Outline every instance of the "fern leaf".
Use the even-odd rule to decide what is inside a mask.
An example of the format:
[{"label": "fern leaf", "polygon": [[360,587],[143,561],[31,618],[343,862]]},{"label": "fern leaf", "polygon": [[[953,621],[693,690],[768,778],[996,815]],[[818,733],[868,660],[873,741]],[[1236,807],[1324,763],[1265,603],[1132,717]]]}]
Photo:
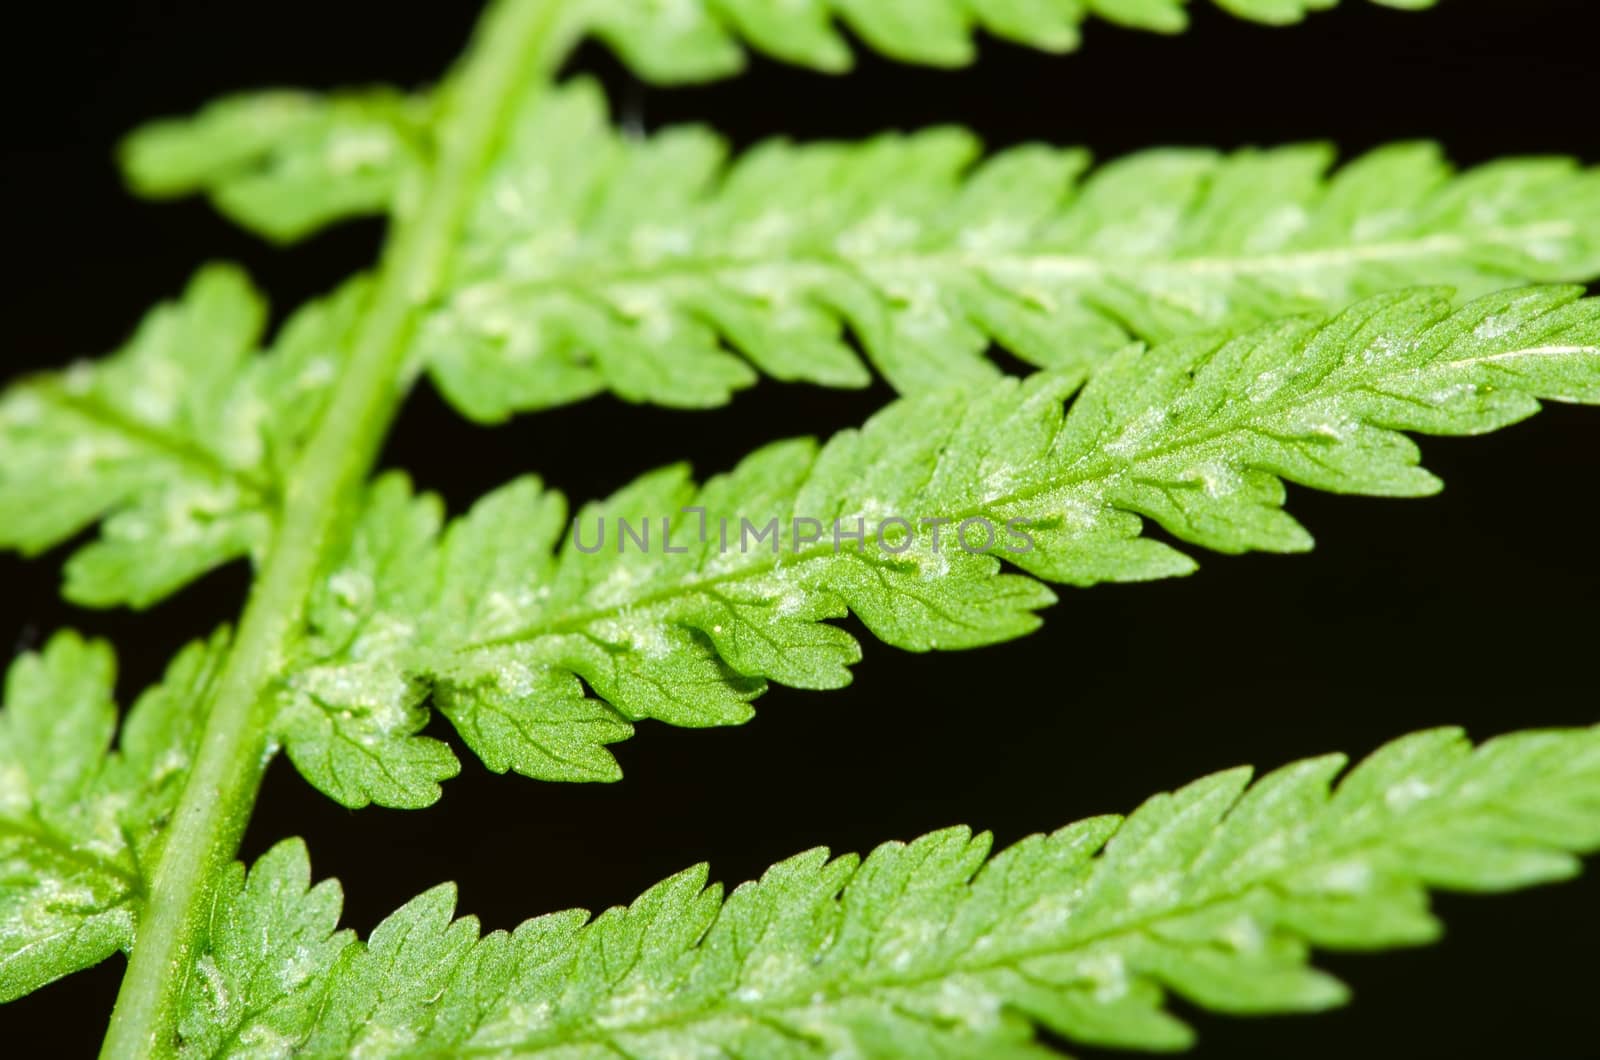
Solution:
[{"label": "fern leaf", "polygon": [[325,983],[340,958],[355,941],[353,932],[336,930],[342,906],[342,892],[336,880],[310,885],[310,870],[304,846],[298,840],[278,844],[259,859],[247,877],[242,865],[234,863],[219,884],[216,906],[206,926],[195,974],[188,978],[178,1024],[182,1058],[246,1055],[285,1055],[281,1047],[305,1036],[326,991]]},{"label": "fern leaf", "polygon": [[[901,62],[946,67],[964,66],[976,58],[974,36],[979,30],[1024,46],[1052,52],[1073,51],[1079,46],[1082,23],[1092,15],[1131,28],[1171,34],[1186,29],[1188,0],[796,0],[777,4],[766,0],[589,0],[584,16],[595,33],[613,47],[635,72],[648,80],[671,83],[710,80],[735,74],[743,68],[746,47],[783,61],[827,72],[842,72],[852,65],[851,49],[837,22],[846,27],[868,47]],[[1311,12],[1336,6],[1339,0],[1214,0],[1217,6],[1240,18],[1276,25],[1297,22]],[[1374,0],[1388,7],[1419,9],[1432,6],[1433,0]]]},{"label": "fern leaf", "polygon": [[167,198],[206,192],[221,213],[243,226],[278,242],[292,242],[336,221],[395,210],[408,173],[423,159],[430,132],[431,104],[425,97],[407,97],[390,88],[323,96],[286,90],[242,94],[215,101],[191,118],[162,120],[139,129],[122,144],[122,166],[132,190],[149,198]]},{"label": "fern leaf", "polygon": [[460,767],[445,744],[418,734],[428,718],[421,706],[427,686],[387,663],[394,650],[413,641],[415,617],[426,613],[432,587],[425,575],[442,514],[436,498],[413,500],[399,477],[389,477],[374,486],[343,566],[312,599],[308,623],[312,634],[301,649],[306,660],[317,660],[281,684],[277,724],[287,752],[308,780],[337,800],[353,807],[375,801],[388,806],[419,807],[433,803],[439,796],[438,781],[454,776]]},{"label": "fern leaf", "polygon": [[313,303],[290,318],[271,353],[252,354],[264,327],[266,306],[242,274],[229,266],[212,266],[198,272],[181,299],[151,311],[127,345],[110,358],[23,380],[0,394],[0,444],[7,456],[0,468],[0,546],[38,554],[105,520],[100,539],[78,550],[67,564],[65,594],[77,604],[149,606],[207,571],[239,557],[259,555],[270,536],[287,467],[316,417],[342,363],[344,341],[364,302],[366,285],[355,281],[324,302]]},{"label": "fern leaf", "polygon": [[[301,698],[283,708],[289,753],[314,784],[347,804],[428,802],[454,765],[419,736],[427,690],[490,768],[555,780],[612,780],[617,770],[605,748],[643,717],[694,727],[742,723],[767,681],[820,690],[845,684],[861,649],[850,635],[824,621],[853,612],[878,639],[910,651],[976,647],[1029,633],[1054,595],[1040,580],[1077,585],[1178,576],[1194,569],[1190,555],[1142,533],[1148,519],[1182,542],[1225,552],[1305,550],[1311,538],[1283,509],[1286,481],[1335,492],[1418,497],[1439,488],[1404,433],[1477,434],[1529,417],[1543,400],[1600,403],[1600,304],[1569,288],[1536,288],[1487,296],[1453,312],[1446,294],[1424,291],[1370,298],[1327,322],[1294,318],[1235,336],[1214,335],[1121,352],[1063,409],[1083,375],[1059,372],[904,399],[822,446],[805,439],[770,445],[697,489],[682,466],[655,471],[579,515],[568,534],[564,501],[528,477],[490,495],[438,537],[439,503],[391,475],[375,487],[352,551],[318,592],[307,637],[286,687]],[[374,757],[331,778],[340,741]],[[413,775],[418,758],[434,770],[395,796],[388,778]],[[297,746],[296,733],[327,732]]]},{"label": "fern leaf", "polygon": [[[1433,144],[1393,144],[1329,172],[1333,152],[1320,144],[1247,151],[1148,150],[1089,171],[1086,152],[1027,145],[984,158],[975,137],[952,127],[852,144],[763,144],[730,163],[724,141],[705,129],[686,126],[637,141],[614,133],[598,86],[580,79],[526,107],[477,197],[451,290],[424,325],[417,353],[448,398],[467,415],[487,422],[611,390],[630,400],[688,407],[717,406],[761,375],[846,388],[871,380],[851,341],[904,393],[994,378],[986,353],[994,344],[1041,368],[1093,364],[1131,337],[1157,342],[1209,326],[1242,326],[1297,312],[1332,312],[1361,297],[1420,284],[1450,284],[1466,297],[1522,283],[1584,281],[1600,275],[1600,174],[1563,159],[1506,159],[1456,176]],[[190,120],[162,122],[132,137],[124,153],[134,186],[163,195],[205,189],[244,224],[285,240],[350,211],[385,208],[425,154],[427,101],[382,94],[328,99],[278,93],[225,100]]]},{"label": "fern leaf", "polygon": [[994,344],[1041,368],[1093,364],[1132,337],[1157,341],[1208,327],[1254,324],[1297,312],[1334,312],[1358,298],[1414,285],[1449,284],[1468,297],[1521,283],[1583,281],[1600,274],[1600,173],[1560,159],[1504,160],[1455,176],[1432,144],[1384,147],[1328,174],[1333,151],[1317,144],[1258,151],[1153,150],[1118,160],[1087,175],[1085,152],[1024,145],[983,160],[975,137],[949,128],[852,144],[763,144],[730,164],[724,142],[703,128],[677,128],[640,141],[613,134],[597,87],[580,81],[531,108],[491,172],[467,230],[454,290],[424,327],[420,355],[447,396],[467,415],[488,421],[610,390],[629,400],[692,407],[719,405],[760,374],[833,386],[859,386],[870,380],[846,334],[902,393],[987,381],[999,374],[985,355]]},{"label": "fern leaf", "polygon": [[[1309,964],[1310,948],[1377,950],[1431,942],[1441,930],[1428,908],[1427,888],[1494,893],[1572,877],[1580,867],[1575,855],[1600,849],[1600,729],[1514,733],[1474,748],[1458,730],[1438,729],[1398,739],[1347,772],[1339,754],[1297,762],[1251,783],[1249,769],[1228,770],[1150,799],[1127,818],[1094,817],[991,855],[991,837],[958,827],[875,849],[864,861],[815,849],[782,862],[725,897],[702,864],[660,883],[624,909],[551,914],[481,938],[474,918],[453,919],[454,888],[436,887],[391,915],[364,944],[332,931],[337,890],[323,883],[304,900],[309,869],[298,840],[275,847],[220,903],[226,943],[200,959],[215,971],[191,978],[191,996],[208,994],[211,980],[246,986],[228,1030],[238,1041],[270,1041],[294,1055],[479,1056],[1054,1056],[1031,1036],[1035,1026],[1080,1043],[1170,1051],[1191,1044],[1192,1030],[1163,1006],[1168,993],[1205,1009],[1237,1014],[1319,1011],[1346,1001],[1344,985]],[[222,1007],[213,1001],[183,1025],[197,1043],[216,1040],[205,1017]],[[284,982],[305,993],[314,981],[321,1005],[275,1003]],[[308,961],[272,931],[279,923],[320,956]],[[236,924],[246,922],[259,946],[240,944]]]},{"label": "fern leaf", "polygon": [[199,740],[199,719],[193,705],[207,693],[227,643],[223,633],[189,647],[172,662],[162,683],[141,696],[126,718],[117,751],[109,749],[118,717],[112,698],[115,662],[108,646],[60,632],[40,653],[22,656],[9,668],[0,718],[0,1001],[12,1000],[64,975],[93,965],[132,944],[135,916]]}]

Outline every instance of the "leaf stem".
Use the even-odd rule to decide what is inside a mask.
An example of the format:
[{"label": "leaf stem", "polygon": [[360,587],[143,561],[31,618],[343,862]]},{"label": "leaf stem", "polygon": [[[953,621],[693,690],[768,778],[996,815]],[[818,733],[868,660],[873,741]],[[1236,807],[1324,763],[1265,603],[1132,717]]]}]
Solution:
[{"label": "leaf stem", "polygon": [[302,621],[308,598],[351,517],[360,488],[371,468],[408,383],[407,351],[421,310],[437,297],[474,194],[517,104],[545,80],[565,53],[574,27],[565,0],[500,0],[484,15],[467,55],[448,86],[438,126],[439,151],[434,169],[385,247],[376,290],[338,386],[288,481],[277,537],[261,569],[212,698],[195,763],[155,873],[101,1056],[121,1058],[171,1055],[175,1048],[177,1023],[192,951],[210,914],[213,887],[241,842],[270,755],[268,690]]}]

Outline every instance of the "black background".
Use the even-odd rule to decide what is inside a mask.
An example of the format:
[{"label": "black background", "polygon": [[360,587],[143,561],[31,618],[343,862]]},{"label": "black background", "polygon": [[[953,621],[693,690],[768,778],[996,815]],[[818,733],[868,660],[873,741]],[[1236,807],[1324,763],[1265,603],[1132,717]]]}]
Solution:
[{"label": "black background", "polygon": [[[1310,557],[1206,557],[1197,577],[1154,585],[1067,591],[1037,635],[978,653],[911,656],[870,642],[852,688],[828,695],[773,689],[744,729],[686,733],[650,723],[618,750],[627,778],[615,786],[559,786],[488,774],[469,754],[441,804],[427,811],[342,810],[307,787],[284,759],[272,766],[243,854],[252,859],[284,835],[305,836],[318,874],[343,880],[349,923],[364,931],[409,896],[445,878],[460,881],[461,908],[497,928],[552,909],[622,903],[662,876],[704,858],[723,881],[748,879],[774,860],[818,843],[848,851],[960,821],[993,830],[1001,844],[1090,813],[1130,809],[1143,795],[1243,761],[1266,767],[1335,748],[1359,753],[1412,728],[1459,722],[1479,736],[1525,726],[1594,723],[1600,411],[1558,408],[1486,440],[1424,442],[1427,463],[1450,483],[1442,497],[1405,503],[1292,493],[1290,507],[1320,539]],[[675,92],[641,87],[593,48],[573,64],[602,77],[621,113],[647,126],[707,120],[743,144],[780,131],[803,139],[960,121],[997,146],[1028,139],[1088,144],[1102,157],[1153,144],[1263,144],[1322,137],[1351,152],[1394,138],[1435,137],[1463,164],[1515,152],[1562,152],[1600,163],[1599,9],[1584,0],[1452,0],[1424,15],[1347,4],[1294,30],[1251,27],[1202,8],[1187,36],[1171,40],[1093,24],[1081,54],[1049,58],[989,41],[976,68],[952,74],[865,60],[855,77],[833,80],[761,62],[741,81]],[[148,304],[175,293],[202,259],[242,260],[285,307],[327,288],[374,257],[380,225],[350,224],[283,252],[234,231],[201,204],[142,206],[123,195],[109,159],[114,139],[144,117],[189,110],[221,91],[276,84],[426,83],[459,51],[477,5],[291,0],[262,5],[147,1],[7,11],[5,230],[14,273],[5,287],[6,375],[113,349]],[[1441,946],[1398,954],[1324,959],[1356,988],[1355,1005],[1334,1015],[1243,1021],[1197,1015],[1204,1056],[1600,1056],[1595,981],[1600,873],[1585,881],[1500,899],[1441,898],[1450,933]],[[600,399],[489,431],[467,427],[425,386],[410,399],[384,456],[459,507],[514,474],[535,468],[575,498],[591,498],[670,458],[715,473],[765,439],[853,425],[890,397],[885,387],[846,395],[766,382],[716,413],[675,413]],[[33,564],[0,558],[0,651],[22,651],[65,624],[116,640],[125,694],[153,680],[176,647],[235,615],[248,578],[242,566],[209,577],[150,615],[75,611],[54,596],[62,550]],[[0,1010],[0,1051],[19,1056],[30,1035],[57,1055],[89,1055],[101,1034],[124,962],[119,958]]]}]

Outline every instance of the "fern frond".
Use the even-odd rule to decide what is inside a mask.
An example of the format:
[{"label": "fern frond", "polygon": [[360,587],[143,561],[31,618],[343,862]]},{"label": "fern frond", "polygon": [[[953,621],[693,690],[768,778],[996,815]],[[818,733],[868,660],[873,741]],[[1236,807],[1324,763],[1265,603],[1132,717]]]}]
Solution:
[{"label": "fern frond", "polygon": [[193,707],[208,691],[227,644],[225,633],[188,647],[172,662],[161,684],[142,695],[126,717],[117,750],[110,748],[118,717],[112,698],[115,663],[110,647],[63,631],[39,653],[21,656],[9,669],[0,717],[0,1001],[9,1001],[132,945],[136,915],[198,744],[201,719]]},{"label": "fern frond", "polygon": [[985,355],[994,344],[1041,368],[1092,364],[1133,337],[1159,341],[1206,327],[1246,325],[1298,312],[1333,312],[1361,297],[1414,285],[1448,284],[1468,297],[1526,282],[1576,282],[1600,275],[1600,173],[1557,158],[1501,161],[1456,176],[1432,144],[1402,144],[1375,151],[1329,174],[1332,149],[1313,145],[1253,151],[1154,150],[1123,158],[1086,175],[1087,153],[1032,145],[984,158],[973,135],[948,128],[851,144],[765,143],[729,164],[725,142],[704,128],[677,128],[640,141],[613,134],[598,87],[580,81],[532,107],[492,170],[468,227],[453,292],[424,327],[421,354],[444,393],[468,416],[491,421],[609,389],[630,400],[694,407],[720,404],[761,374],[826,385],[857,386],[870,379],[845,334],[902,393],[991,380],[998,372]]},{"label": "fern frond", "polygon": [[249,93],[219,99],[190,118],[155,121],[130,135],[121,146],[121,163],[133,191],[150,198],[168,198],[206,192],[219,211],[246,228],[279,242],[295,241],[335,221],[396,211],[407,176],[426,157],[431,137],[432,105],[429,99],[384,88],[328,95],[286,90]]},{"label": "fern frond", "polygon": [[77,604],[148,606],[213,568],[242,556],[256,556],[268,544],[287,470],[323,404],[344,359],[345,341],[366,300],[366,283],[354,281],[324,301],[312,303],[290,318],[272,349],[262,356],[253,352],[263,332],[267,307],[242,273],[230,266],[202,268],[180,299],[151,311],[124,349],[107,358],[19,381],[0,395],[0,511],[0,547],[38,554],[105,520],[100,539],[78,550],[67,564],[65,594]]},{"label": "fern frond", "polygon": [[[1600,274],[1600,172],[1560,158],[1503,160],[1457,175],[1430,143],[1394,144],[1329,171],[1334,152],[1318,144],[1239,152],[1153,149],[1090,170],[1087,152],[1028,145],[985,158],[975,137],[952,127],[852,144],[763,144],[731,162],[723,140],[701,127],[676,128],[640,141],[614,132],[599,87],[580,79],[525,106],[475,202],[450,290],[424,324],[416,353],[448,398],[469,417],[490,421],[611,390],[630,400],[688,407],[717,406],[761,375],[831,386],[864,386],[871,378],[851,342],[903,393],[995,378],[991,344],[1041,368],[1095,364],[1131,337],[1157,342],[1206,327],[1254,324],[1297,312],[1334,312],[1357,298],[1416,285],[1448,284],[1467,297],[1528,282],[1586,281]],[[171,193],[205,186],[232,215],[281,239],[361,206],[377,209],[410,179],[425,102],[381,95],[321,102],[271,95],[225,101],[189,120],[161,123],[129,141],[135,185]]]},{"label": "fern frond", "polygon": [[1493,893],[1571,877],[1580,870],[1575,855],[1600,849],[1600,729],[1514,733],[1474,748],[1457,729],[1424,731],[1391,743],[1345,774],[1343,755],[1299,761],[1251,783],[1249,769],[1228,770],[1149,800],[1127,818],[1095,817],[990,855],[991,837],[958,827],[875,849],[863,862],[818,848],[784,861],[725,897],[702,864],[591,920],[583,910],[548,915],[481,938],[474,918],[452,919],[456,896],[448,884],[421,895],[384,921],[364,944],[335,929],[339,890],[331,881],[310,890],[306,853],[298,840],[277,845],[247,875],[237,867],[213,917],[201,974],[188,977],[184,1056],[228,1055],[216,1042],[267,1042],[296,1055],[651,1057],[716,1055],[774,1057],[1055,1056],[1031,1034],[1037,1026],[1076,1042],[1165,1051],[1190,1045],[1193,1032],[1163,1006],[1167,993],[1209,1010],[1238,1014],[1319,1011],[1346,1001],[1344,985],[1309,964],[1311,948],[1370,950],[1424,944],[1439,936],[1426,888]]},{"label": "fern frond", "polygon": [[806,439],[771,444],[698,489],[682,466],[655,471],[580,514],[569,534],[564,501],[528,477],[491,494],[441,534],[442,506],[392,475],[375,486],[350,553],[313,598],[312,627],[284,685],[279,727],[291,758],[316,785],[346,804],[424,805],[456,765],[443,745],[419,736],[427,692],[490,767],[553,780],[606,780],[617,774],[606,748],[643,717],[694,727],[742,723],[767,681],[816,690],[843,686],[861,650],[852,636],[825,621],[852,612],[882,641],[912,651],[976,647],[1029,633],[1055,595],[1036,579],[1076,585],[1183,575],[1195,567],[1188,554],[1142,533],[1148,519],[1182,542],[1225,552],[1305,550],[1310,535],[1283,510],[1286,481],[1335,492],[1417,497],[1439,488],[1404,433],[1477,434],[1532,416],[1542,400],[1600,403],[1600,303],[1571,288],[1536,288],[1487,296],[1452,313],[1447,295],[1426,290],[1365,300],[1328,322],[1295,318],[1236,336],[1214,335],[1121,352],[1062,410],[1083,374],[1056,372],[905,399],[820,446]]},{"label": "fern frond", "polygon": [[[1178,33],[1188,26],[1188,0],[791,0],[589,0],[583,18],[642,78],[667,83],[703,81],[729,76],[743,69],[746,47],[779,60],[827,72],[842,72],[852,66],[852,51],[840,27],[846,27],[869,48],[902,62],[943,67],[965,66],[976,58],[975,36],[979,30],[1014,43],[1051,52],[1069,52],[1079,47],[1081,26],[1091,16],[1130,28],[1163,33]],[[1240,18],[1274,25],[1293,24],[1312,12],[1335,7],[1339,0],[1214,0],[1216,6]],[[1387,7],[1414,9],[1430,7],[1436,0],[1373,0]]]}]

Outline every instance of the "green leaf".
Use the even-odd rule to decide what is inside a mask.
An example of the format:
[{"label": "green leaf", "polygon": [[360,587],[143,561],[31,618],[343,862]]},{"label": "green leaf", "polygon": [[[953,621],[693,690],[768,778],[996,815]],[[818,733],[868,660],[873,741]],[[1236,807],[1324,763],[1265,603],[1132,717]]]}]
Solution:
[{"label": "green leaf", "polygon": [[343,566],[318,589],[310,604],[309,635],[299,650],[301,668],[280,684],[276,726],[289,756],[312,783],[346,806],[361,807],[374,800],[388,806],[419,807],[432,803],[439,795],[438,781],[454,776],[460,767],[447,745],[417,734],[428,719],[420,705],[427,688],[387,663],[397,646],[409,645],[417,635],[412,618],[426,610],[430,586],[425,574],[442,514],[436,498],[412,499],[402,476],[391,476],[375,485]]},{"label": "green leaf", "polygon": [[[1188,27],[1187,0],[784,0],[590,0],[584,12],[591,29],[615,49],[634,71],[648,80],[668,83],[710,80],[738,73],[745,64],[745,48],[820,71],[841,72],[852,66],[852,51],[841,29],[847,27],[866,47],[903,62],[944,67],[964,66],[976,58],[975,34],[980,31],[1026,46],[1052,52],[1073,51],[1080,45],[1080,26],[1090,15],[1131,28],[1174,34]],[[1268,24],[1292,24],[1311,12],[1335,7],[1339,0],[1215,0],[1218,6],[1238,17]],[[1432,6],[1433,0],[1374,0],[1388,7],[1416,9]]]},{"label": "green leaf", "polygon": [[[1522,282],[1586,281],[1600,274],[1600,174],[1555,157],[1502,160],[1457,176],[1430,143],[1385,146],[1330,172],[1333,151],[1318,144],[1220,154],[1199,149],[1145,151],[1089,171],[1086,152],[1028,144],[984,158],[977,139],[956,127],[880,137],[858,144],[764,142],[730,163],[725,141],[702,127],[675,127],[642,140],[613,131],[598,87],[584,80],[530,95],[477,196],[442,305],[425,320],[415,353],[454,405],[486,422],[611,390],[629,400],[687,407],[717,406],[761,375],[848,388],[871,380],[854,346],[901,392],[992,380],[991,345],[1040,367],[1093,366],[1131,337],[1157,342],[1213,326],[1237,327],[1299,312],[1332,312],[1361,297],[1419,284],[1449,284],[1468,297]],[[325,99],[282,92],[226,99],[191,119],[160,123],[130,139],[125,155],[135,186],[164,196],[206,189],[248,225],[285,239],[344,212],[389,210],[430,148],[432,103],[380,91]]]},{"label": "green leaf", "polygon": [[988,382],[999,373],[986,354],[995,345],[1040,368],[1092,367],[1131,338],[1162,341],[1214,326],[1240,327],[1299,312],[1335,312],[1358,298],[1414,285],[1449,284],[1468,297],[1520,283],[1588,280],[1600,273],[1600,173],[1561,159],[1509,159],[1455,175],[1433,144],[1382,147],[1329,173],[1334,152],[1318,144],[1241,152],[1159,149],[1122,158],[1087,174],[1087,153],[1028,144],[985,158],[975,137],[952,127],[852,144],[764,143],[730,163],[725,142],[705,129],[681,126],[642,140],[612,133],[598,87],[581,82],[541,98],[520,121],[477,200],[447,303],[424,324],[419,354],[448,398],[467,415],[488,422],[610,390],[629,400],[687,407],[717,406],[762,375],[832,386],[862,386],[871,378],[850,342],[902,393]]},{"label": "green leaf", "polygon": [[110,647],[65,632],[55,635],[41,653],[21,656],[9,669],[0,719],[0,1001],[11,1000],[65,975],[93,965],[132,944],[135,917],[198,744],[200,720],[195,707],[209,687],[227,644],[224,633],[189,647],[173,661],[162,683],[142,696],[126,718],[118,751],[109,749],[118,719],[112,697],[115,663]]},{"label": "green leaf", "polygon": [[322,96],[283,89],[227,97],[212,103],[190,118],[161,120],[142,127],[124,141],[120,158],[130,186],[142,196],[165,198],[205,192],[222,213],[243,226],[279,242],[292,242],[345,218],[385,213],[400,207],[400,197],[429,142],[432,107],[427,100],[384,88]]},{"label": "green leaf", "polygon": [[326,1056],[393,1055],[404,1051],[419,1038],[414,1029],[428,1024],[441,996],[478,941],[478,924],[471,918],[451,921],[456,898],[453,885],[443,885],[417,897],[379,924],[365,944],[352,946],[329,983],[327,1001],[303,1050],[307,1053]]},{"label": "green leaf", "polygon": [[299,840],[287,840],[262,855],[247,876],[242,865],[234,863],[219,884],[214,910],[199,944],[200,955],[187,984],[178,1021],[182,1057],[281,1055],[290,1044],[303,1040],[317,1020],[331,968],[355,939],[350,931],[336,931],[343,894],[336,880],[310,886],[310,865],[304,846]]},{"label": "green leaf", "polygon": [[288,321],[271,352],[253,355],[265,324],[266,306],[239,269],[215,264],[199,271],[180,300],[153,309],[124,348],[108,358],[21,380],[0,394],[0,444],[7,456],[0,470],[0,545],[32,555],[54,546],[103,521],[101,538],[77,550],[67,565],[65,595],[83,606],[149,606],[201,575],[238,557],[259,558],[270,538],[288,468],[320,410],[342,362],[345,339],[366,300],[367,285],[359,279],[324,301],[309,304]]},{"label": "green leaf", "polygon": [[392,475],[375,486],[352,553],[319,591],[313,611],[317,648],[296,663],[290,687],[340,689],[326,715],[384,719],[385,730],[365,743],[375,761],[358,769],[327,759],[301,771],[340,801],[413,805],[431,798],[453,762],[397,796],[378,776],[409,771],[427,690],[490,767],[556,780],[615,778],[606,748],[643,717],[691,727],[742,723],[768,680],[803,688],[838,688],[861,652],[853,637],[825,621],[853,613],[881,641],[912,651],[980,647],[1029,633],[1055,595],[1037,579],[1074,585],[1180,576],[1195,568],[1187,553],[1143,534],[1147,519],[1181,542],[1224,552],[1306,550],[1312,539],[1283,508],[1286,481],[1336,492],[1415,497],[1438,489],[1405,432],[1476,435],[1532,416],[1542,400],[1600,403],[1600,304],[1572,288],[1533,288],[1487,296],[1453,312],[1447,294],[1423,290],[1366,300],[1328,321],[1297,317],[1238,335],[1215,334],[1119,353],[1064,407],[1083,375],[1054,372],[899,400],[864,425],[819,445],[809,440],[774,443],[697,488],[681,466],[657,470],[582,512],[564,537],[565,503],[528,478],[489,495],[438,538],[440,504]]},{"label": "green leaf", "polygon": [[[1440,930],[1427,908],[1427,889],[1502,891],[1570,877],[1580,869],[1576,855],[1600,850],[1600,729],[1512,733],[1474,748],[1457,729],[1420,732],[1390,744],[1334,782],[1346,760],[1337,755],[1287,765],[1250,785],[1250,770],[1231,770],[1150,799],[1128,818],[1096,817],[990,855],[991,837],[957,827],[877,848],[864,861],[818,849],[787,859],[725,897],[702,864],[658,884],[626,908],[548,915],[481,938],[474,918],[452,920],[454,889],[435,887],[384,921],[366,943],[349,943],[330,972],[318,962],[325,998],[312,1025],[275,1023],[273,1044],[298,1056],[469,1056],[1053,1056],[1032,1038],[1035,1027],[1083,1044],[1166,1051],[1189,1046],[1193,1032],[1163,1006],[1168,995],[1226,1014],[1312,1012],[1344,1003],[1346,988],[1309,964],[1310,948],[1377,949],[1429,943]],[[270,990],[289,963],[282,945],[258,973]],[[328,937],[332,919],[326,901],[315,903],[316,939]],[[294,844],[295,882],[288,897],[304,891],[304,856]],[[285,906],[278,914],[292,931],[308,914]]]}]

